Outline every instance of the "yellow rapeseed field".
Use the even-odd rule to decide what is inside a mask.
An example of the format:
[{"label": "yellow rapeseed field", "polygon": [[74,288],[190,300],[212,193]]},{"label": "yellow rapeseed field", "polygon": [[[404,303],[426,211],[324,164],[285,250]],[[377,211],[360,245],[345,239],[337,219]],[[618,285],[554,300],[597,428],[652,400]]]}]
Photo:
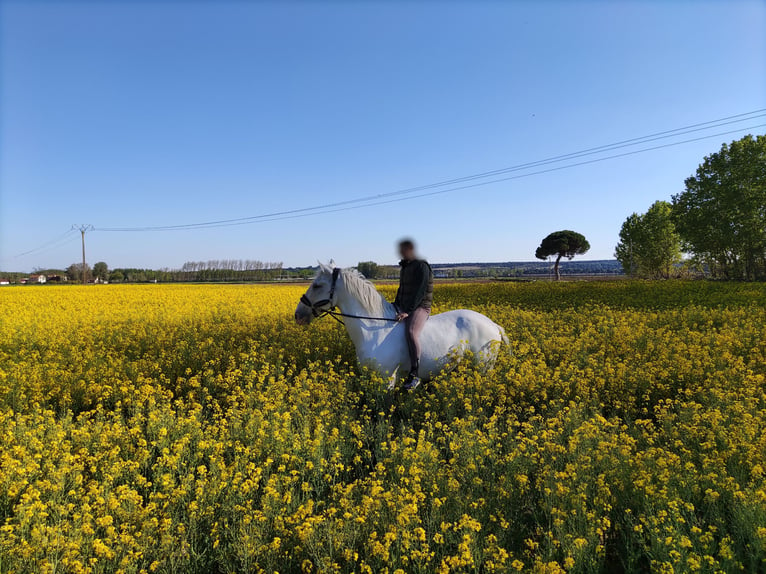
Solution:
[{"label": "yellow rapeseed field", "polygon": [[766,572],[766,285],[693,282],[626,282],[438,285],[435,312],[462,307],[479,310],[506,328],[512,350],[488,373],[467,361],[412,394],[387,393],[383,381],[357,367],[351,342],[340,325],[327,319],[302,329],[291,320],[302,286],[78,286],[0,288],[0,572],[187,573],[280,572]]}]

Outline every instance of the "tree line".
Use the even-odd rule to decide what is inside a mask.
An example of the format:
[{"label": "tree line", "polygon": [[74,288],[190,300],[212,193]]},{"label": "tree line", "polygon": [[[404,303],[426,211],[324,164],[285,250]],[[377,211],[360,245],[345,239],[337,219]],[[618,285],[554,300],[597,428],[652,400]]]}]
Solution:
[{"label": "tree line", "polygon": [[[672,196],[672,202],[656,201],[643,214],[633,213],[622,224],[614,255],[629,276],[658,279],[678,276],[695,270],[716,278],[744,280],[766,280],[766,136],[749,135],[728,145],[724,143],[719,152],[706,156],[692,177],[685,179],[685,190]],[[555,277],[560,280],[559,263],[564,256],[570,259],[588,251],[590,245],[583,235],[571,230],[562,230],[551,233],[543,239],[535,254],[540,259],[555,257]],[[684,252],[690,256],[684,261]]]},{"label": "tree line", "polygon": [[186,262],[175,274],[185,281],[238,281],[271,280],[280,278],[283,267],[282,262],[264,262],[259,260],[224,259],[220,260],[196,261]]},{"label": "tree line", "polygon": [[643,214],[633,213],[623,223],[615,254],[627,274],[640,277],[668,278],[677,274],[682,269],[683,253],[690,255],[684,266],[695,268],[714,278],[742,280],[766,280],[766,136],[748,136],[724,146],[719,151],[704,158],[695,173],[685,180],[685,190],[672,196],[672,202],[657,201]]},{"label": "tree line", "polygon": [[[694,174],[685,180],[685,190],[672,196],[672,202],[656,201],[643,213],[632,213],[622,224],[614,254],[625,273],[634,277],[664,279],[696,272],[716,278],[742,280],[766,280],[766,135],[749,136],[723,145],[720,150],[705,157]],[[93,268],[72,263],[65,272],[70,281],[81,281],[84,272],[87,280],[95,279],[112,282],[181,281],[249,281],[309,278],[313,268],[283,269],[282,262],[264,262],[257,260],[224,259],[186,262],[179,270],[109,269],[105,262],[97,262]],[[590,246],[585,236],[571,230],[562,230],[551,233],[543,239],[535,254],[538,259],[555,258],[555,278],[560,279],[559,265],[562,258],[571,259],[588,251]],[[359,263],[358,268],[368,278],[395,278],[399,268],[366,261]],[[506,275],[503,270],[489,270],[488,276]],[[449,271],[451,275],[463,271],[457,268]]]},{"label": "tree line", "polygon": [[268,281],[282,278],[283,272],[283,266],[281,262],[265,262],[257,260],[227,259],[218,259],[205,261],[191,261],[184,263],[180,269],[162,269],[158,270],[134,268],[115,268],[109,274],[109,281],[115,283],[132,282],[205,282],[246,281]]}]

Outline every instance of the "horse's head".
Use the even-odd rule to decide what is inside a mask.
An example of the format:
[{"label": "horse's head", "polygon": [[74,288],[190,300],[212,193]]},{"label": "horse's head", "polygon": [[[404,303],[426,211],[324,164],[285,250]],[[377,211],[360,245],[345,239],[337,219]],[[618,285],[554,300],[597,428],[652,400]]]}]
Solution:
[{"label": "horse's head", "polygon": [[339,269],[335,268],[332,259],[328,265],[319,262],[319,270],[310,287],[302,297],[295,310],[295,319],[298,324],[305,325],[309,324],[314,317],[318,317],[335,306],[335,289],[339,274]]}]

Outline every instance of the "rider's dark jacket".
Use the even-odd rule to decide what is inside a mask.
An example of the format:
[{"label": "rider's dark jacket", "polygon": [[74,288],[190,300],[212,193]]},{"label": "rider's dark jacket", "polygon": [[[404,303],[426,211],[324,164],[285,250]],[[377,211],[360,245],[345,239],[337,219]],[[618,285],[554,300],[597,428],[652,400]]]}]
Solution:
[{"label": "rider's dark jacket", "polygon": [[410,313],[420,307],[430,309],[433,301],[433,272],[426,260],[400,260],[400,282],[394,304],[400,312]]}]

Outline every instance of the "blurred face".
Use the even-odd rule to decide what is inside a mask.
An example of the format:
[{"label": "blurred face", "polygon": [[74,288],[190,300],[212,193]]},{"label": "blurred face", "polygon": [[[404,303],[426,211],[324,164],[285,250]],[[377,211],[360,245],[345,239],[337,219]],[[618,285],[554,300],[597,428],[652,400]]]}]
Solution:
[{"label": "blurred face", "polygon": [[402,259],[407,260],[413,260],[415,257],[414,252],[414,248],[408,245],[400,245],[399,250],[400,255]]}]

